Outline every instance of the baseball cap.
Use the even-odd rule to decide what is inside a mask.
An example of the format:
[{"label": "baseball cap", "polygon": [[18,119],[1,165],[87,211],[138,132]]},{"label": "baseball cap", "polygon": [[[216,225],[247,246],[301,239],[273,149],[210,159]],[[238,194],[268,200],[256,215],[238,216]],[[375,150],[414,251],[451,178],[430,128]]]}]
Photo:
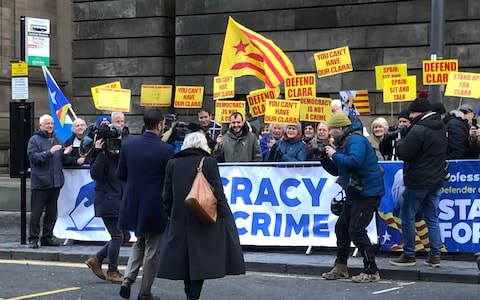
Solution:
[{"label": "baseball cap", "polygon": [[108,122],[110,125],[111,121],[111,120],[109,116],[101,116],[97,119],[96,124],[99,125],[104,122]]},{"label": "baseball cap", "polygon": [[472,106],[468,104],[461,104],[463,105],[459,106],[458,110],[463,112],[464,113],[474,112],[474,110]]}]

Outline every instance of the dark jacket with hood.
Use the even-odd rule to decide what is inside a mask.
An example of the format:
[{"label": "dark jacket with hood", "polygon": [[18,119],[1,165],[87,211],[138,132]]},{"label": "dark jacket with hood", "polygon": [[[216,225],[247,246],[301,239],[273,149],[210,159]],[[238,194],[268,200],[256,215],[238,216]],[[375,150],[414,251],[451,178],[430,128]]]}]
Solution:
[{"label": "dark jacket with hood", "polygon": [[223,138],[223,143],[220,145],[216,145],[213,151],[213,155],[217,160],[219,162],[262,162],[262,153],[261,153],[258,141],[255,135],[248,130],[248,126],[244,124],[241,134],[238,136],[234,135],[232,128],[227,131]]},{"label": "dark jacket with hood", "polygon": [[34,132],[28,143],[27,152],[30,161],[31,171],[31,189],[38,189],[61,188],[64,183],[63,167],[62,163],[63,155],[63,151],[60,150],[52,154],[49,149],[54,145],[61,145],[61,143],[54,134],[50,135],[45,131],[38,130]]},{"label": "dark jacket with hood", "polygon": [[339,142],[337,142],[337,148],[331,159],[327,158],[322,161],[322,166],[331,174],[335,176],[339,176],[340,184],[347,193],[347,196],[356,193],[360,198],[373,197],[378,197],[384,195],[384,184],[382,171],[378,163],[376,154],[369,141],[361,134],[362,130],[361,124],[353,123],[350,127],[344,130],[344,134]]},{"label": "dark jacket with hood", "polygon": [[455,115],[455,112],[451,112],[445,116],[444,123],[446,124],[446,128],[448,140],[447,153],[447,159],[464,159],[471,158],[469,151],[469,130],[468,121],[463,119],[463,118]]},{"label": "dark jacket with hood", "polygon": [[445,161],[447,157],[447,139],[445,126],[439,115],[433,112],[420,115],[412,121],[412,125],[405,138],[400,139],[396,145],[396,151],[398,158],[404,161],[404,182],[406,187],[412,189],[426,189],[424,190],[438,189],[443,185],[445,173],[444,174]]}]

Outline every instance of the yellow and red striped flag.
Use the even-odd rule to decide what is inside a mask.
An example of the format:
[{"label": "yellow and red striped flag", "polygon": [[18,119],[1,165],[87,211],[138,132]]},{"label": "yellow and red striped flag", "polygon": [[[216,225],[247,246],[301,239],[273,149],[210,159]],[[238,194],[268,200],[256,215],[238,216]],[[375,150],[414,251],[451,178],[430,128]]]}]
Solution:
[{"label": "yellow and red striped flag", "polygon": [[368,115],[370,114],[369,101],[368,94],[368,90],[357,90],[355,96],[354,103],[357,110],[361,116],[364,115]]},{"label": "yellow and red striped flag", "polygon": [[232,75],[236,77],[247,75],[253,75],[265,82],[265,85],[271,88],[278,86],[289,76],[295,75],[295,71],[292,63],[282,50],[272,41],[234,21],[232,17],[229,17],[218,76],[228,75]]}]

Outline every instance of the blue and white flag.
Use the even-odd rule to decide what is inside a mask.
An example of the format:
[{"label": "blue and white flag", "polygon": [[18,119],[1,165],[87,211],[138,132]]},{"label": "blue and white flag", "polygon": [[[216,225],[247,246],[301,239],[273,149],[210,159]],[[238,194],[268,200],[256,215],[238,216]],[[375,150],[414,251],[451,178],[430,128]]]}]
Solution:
[{"label": "blue and white flag", "polygon": [[70,103],[61,90],[51,74],[45,66],[42,66],[42,70],[45,78],[48,90],[48,95],[50,107],[51,114],[54,121],[55,132],[58,139],[64,142],[72,135],[72,120],[68,113],[69,109],[73,113]]}]

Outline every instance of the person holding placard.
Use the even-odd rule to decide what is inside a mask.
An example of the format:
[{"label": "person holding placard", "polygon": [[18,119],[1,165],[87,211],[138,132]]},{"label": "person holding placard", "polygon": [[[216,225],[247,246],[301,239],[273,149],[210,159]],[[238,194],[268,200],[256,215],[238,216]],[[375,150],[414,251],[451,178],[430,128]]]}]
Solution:
[{"label": "person holding placard", "polygon": [[302,139],[301,130],[301,124],[297,123],[296,125],[285,125],[285,134],[283,138],[272,146],[268,160],[276,162],[288,162],[305,161],[307,154],[306,149],[306,145]]}]

